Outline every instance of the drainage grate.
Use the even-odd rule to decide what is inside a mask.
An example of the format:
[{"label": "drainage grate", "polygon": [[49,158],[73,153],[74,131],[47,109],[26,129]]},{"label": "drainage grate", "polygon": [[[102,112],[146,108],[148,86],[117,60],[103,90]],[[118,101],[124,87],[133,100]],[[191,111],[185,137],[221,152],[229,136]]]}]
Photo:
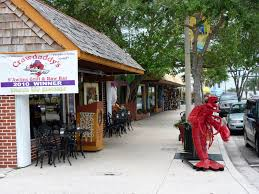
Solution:
[{"label": "drainage grate", "polygon": [[105,172],[104,175],[107,176],[119,176],[123,173],[119,172]]},{"label": "drainage grate", "polygon": [[251,167],[259,167],[259,164],[250,164],[252,165],[248,165]]},{"label": "drainage grate", "polygon": [[163,151],[176,151],[177,149],[178,148],[168,147],[164,147],[160,149]]},{"label": "drainage grate", "polygon": [[[184,152],[186,153],[177,153],[174,155],[174,159],[178,159],[193,160],[199,160],[198,158],[194,158],[191,153]],[[220,154],[209,154],[209,159],[217,161],[223,161],[222,155]]]},{"label": "drainage grate", "polygon": [[116,174],[112,173],[104,173],[104,175],[109,176],[114,176]]}]

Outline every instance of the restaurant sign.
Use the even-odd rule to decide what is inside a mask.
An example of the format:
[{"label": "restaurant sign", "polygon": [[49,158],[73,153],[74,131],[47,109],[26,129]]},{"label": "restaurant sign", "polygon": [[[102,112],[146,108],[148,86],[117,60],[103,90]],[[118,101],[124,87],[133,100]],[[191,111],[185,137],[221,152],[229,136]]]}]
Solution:
[{"label": "restaurant sign", "polygon": [[0,95],[14,95],[37,94],[50,94],[73,93],[78,93],[78,64],[77,51],[66,51],[62,52],[41,53],[25,54],[0,54]]}]

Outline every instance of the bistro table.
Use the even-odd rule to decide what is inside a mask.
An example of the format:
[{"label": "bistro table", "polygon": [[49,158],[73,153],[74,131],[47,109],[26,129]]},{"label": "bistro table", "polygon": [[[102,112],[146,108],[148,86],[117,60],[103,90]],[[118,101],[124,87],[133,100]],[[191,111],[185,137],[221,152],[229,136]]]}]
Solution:
[{"label": "bistro table", "polygon": [[[69,128],[65,129],[65,133],[71,134],[70,135],[70,136],[73,140],[75,144],[75,147],[72,147],[72,150],[69,151],[72,152],[72,153],[77,151],[77,147],[79,144],[79,148],[81,153],[84,158],[85,158],[85,155],[82,148],[83,142],[85,141],[84,137],[88,137],[91,132],[91,130],[89,129],[83,129],[79,127],[74,127],[76,126]],[[77,138],[78,137],[80,138]]]}]

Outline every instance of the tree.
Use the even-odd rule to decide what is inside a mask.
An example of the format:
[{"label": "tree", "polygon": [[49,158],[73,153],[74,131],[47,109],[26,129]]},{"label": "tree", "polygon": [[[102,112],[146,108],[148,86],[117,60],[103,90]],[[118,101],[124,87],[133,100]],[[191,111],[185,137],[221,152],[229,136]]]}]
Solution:
[{"label": "tree", "polygon": [[214,68],[207,68],[203,69],[202,79],[204,84],[211,87],[215,85],[215,84],[219,84],[224,81],[227,81],[228,79],[228,77],[227,72],[225,67],[216,67]]},{"label": "tree", "polygon": [[249,13],[238,20],[229,21],[228,25],[220,32],[217,40],[217,44],[213,45],[211,53],[214,53],[214,65],[222,65],[228,68],[230,74],[234,80],[235,84],[236,91],[239,102],[243,95],[244,89],[246,88],[246,84],[249,77],[255,70],[257,68],[256,63],[258,62],[259,44],[259,25],[258,21],[259,17],[258,12],[254,12],[251,9]]},{"label": "tree", "polygon": [[245,88],[251,91],[252,90],[254,95],[256,95],[256,90],[258,90],[258,81],[257,77],[249,79],[248,78],[247,82],[246,86],[248,86]]},{"label": "tree", "polygon": [[126,50],[145,70],[145,76],[128,76],[127,79],[130,84],[130,94],[129,101],[135,101],[138,86],[141,81],[147,77],[150,77],[158,79],[168,73],[176,72],[175,64],[183,61],[183,39],[181,35],[183,26],[178,25],[175,8],[168,0],[154,1],[132,0],[130,1],[120,0],[51,0],[45,0],[50,4],[58,9],[92,27],[108,36],[122,48]]},{"label": "tree", "polygon": [[[204,66],[204,61],[209,49],[215,42],[220,31],[226,27],[229,21],[234,21],[238,20],[242,21],[246,14],[252,10],[258,7],[258,3],[253,0],[241,1],[243,0],[230,0],[226,1],[216,0],[213,1],[209,0],[189,0],[181,1],[178,2],[181,4],[183,9],[180,11],[180,15],[182,14],[182,20],[183,22],[186,16],[194,16],[196,19],[196,24],[192,26],[188,25],[194,36],[192,44],[192,72],[194,80],[195,105],[201,104],[201,92],[202,70]],[[205,42],[203,49],[199,52],[197,48],[198,38],[201,25],[205,22],[206,19],[211,25],[211,29]]]},{"label": "tree", "polygon": [[[219,36],[221,32],[232,23],[236,21],[248,26],[253,19],[254,15],[258,16],[258,2],[255,0],[212,0],[143,0],[45,0],[69,15],[106,34],[116,43],[132,55],[135,60],[145,68],[146,72],[145,76],[161,78],[165,73],[173,72],[177,72],[176,61],[182,64],[184,52],[183,47],[183,32],[185,17],[192,16],[196,18],[196,23],[193,25],[188,25],[194,36],[192,44],[192,73],[194,81],[195,105],[202,103],[201,96],[202,75],[204,66],[214,68],[213,63],[205,58],[212,58],[208,54],[214,49],[216,44],[224,44],[224,36]],[[202,25],[206,20],[211,26],[207,37],[205,41],[203,49],[199,50],[197,49],[199,33]],[[136,94],[138,83],[145,77],[131,76],[127,79],[130,81],[132,90],[130,100],[134,101]],[[241,32],[245,34],[247,32],[246,28],[240,28]],[[217,68],[209,72],[217,73],[221,69]],[[258,38],[258,33],[253,35]],[[241,50],[241,54],[247,51]],[[222,70],[226,70],[226,65]]]}]

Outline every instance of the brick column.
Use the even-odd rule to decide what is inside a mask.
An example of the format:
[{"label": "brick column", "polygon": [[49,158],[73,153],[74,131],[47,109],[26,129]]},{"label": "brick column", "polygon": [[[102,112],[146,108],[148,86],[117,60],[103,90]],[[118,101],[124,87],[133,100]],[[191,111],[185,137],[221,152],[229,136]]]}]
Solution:
[{"label": "brick column", "polygon": [[17,167],[17,162],[16,141],[16,133],[15,102],[15,96],[0,96],[0,168],[5,168],[10,167],[8,168],[13,168]]}]

